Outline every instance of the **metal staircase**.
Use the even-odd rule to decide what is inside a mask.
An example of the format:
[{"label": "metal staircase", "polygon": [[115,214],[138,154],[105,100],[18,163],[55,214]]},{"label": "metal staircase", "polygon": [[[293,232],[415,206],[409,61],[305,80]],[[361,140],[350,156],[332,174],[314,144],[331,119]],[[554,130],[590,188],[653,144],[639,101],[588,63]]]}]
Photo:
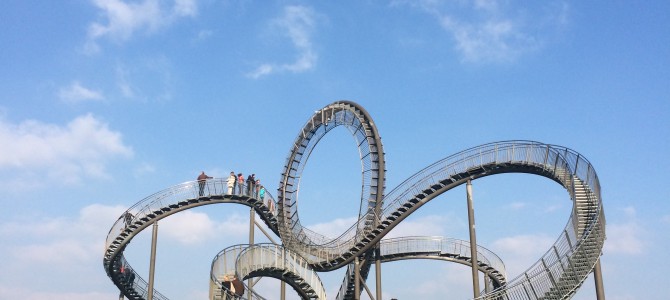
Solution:
[{"label": "metal staircase", "polygon": [[[472,262],[469,242],[461,240],[436,236],[417,236],[413,237],[402,237],[390,239],[383,239],[380,243],[380,259],[383,263],[402,260],[415,259],[424,259],[441,260],[459,263],[465,265],[470,266]],[[478,259],[477,263],[478,269],[486,275],[495,289],[506,284],[506,275],[504,264],[500,258],[492,252],[484,247],[478,246]],[[353,272],[353,266],[351,263],[348,267],[344,282],[341,286],[336,299],[353,299],[354,295]],[[367,269],[362,266],[361,277],[366,278],[370,268],[371,263],[367,263]]]},{"label": "metal staircase", "polygon": [[[121,264],[129,270],[133,270],[123,256],[123,251],[133,237],[146,228],[161,219],[184,210],[205,205],[225,203],[233,203],[240,204],[254,208],[262,220],[273,232],[278,233],[276,217],[262,201],[244,193],[232,194],[227,194],[227,181],[223,179],[208,179],[201,194],[199,190],[199,185],[197,181],[183,183],[156,193],[145,198],[127,210],[115,223],[110,230],[106,239],[103,265],[107,274],[127,298],[135,300],[145,300],[148,293],[148,283],[133,271],[134,283],[130,285],[123,283],[126,275],[122,276],[120,268]],[[154,291],[154,299],[169,299],[156,291]],[[275,201],[270,193],[265,193],[265,201]]]},{"label": "metal staircase", "polygon": [[318,275],[302,257],[296,253],[279,245],[271,244],[255,244],[253,245],[236,245],[223,250],[213,259],[210,277],[216,286],[221,286],[220,275],[233,274],[244,280],[260,276],[277,278],[287,283],[304,299],[326,299],[325,289]]},{"label": "metal staircase", "polygon": [[[605,224],[598,178],[590,162],[578,153],[565,147],[529,141],[504,141],[477,146],[447,157],[414,174],[384,196],[385,168],[384,155],[380,137],[368,113],[354,102],[338,101],[316,112],[299,133],[286,160],[277,197],[275,214],[261,201],[248,194],[228,194],[225,179],[209,179],[201,193],[197,182],[189,182],[169,188],[146,198],[129,209],[130,218],[120,217],[107,235],[103,264],[109,277],[129,299],[146,299],[148,284],[136,273],[131,284],[126,281],[126,274],[121,275],[120,266],[129,267],[123,256],[123,251],[133,237],[153,223],[172,214],[198,206],[221,203],[235,203],[252,207],[271,230],[281,238],[283,246],[271,245],[240,246],[222,257],[226,258],[226,272],[234,271],[240,278],[271,276],[287,282],[305,299],[325,299],[325,293],[316,272],[334,270],[349,264],[356,258],[364,258],[361,267],[362,278],[367,277],[376,247],[389,248],[392,242],[405,243],[405,248],[379,255],[383,261],[417,258],[441,259],[472,265],[468,251],[442,249],[419,238],[412,238],[384,241],[383,237],[417,209],[442,194],[471,180],[503,173],[525,173],[539,175],[553,180],[564,187],[573,203],[573,211],[565,228],[557,240],[539,260],[517,278],[506,281],[503,263],[497,264],[496,255],[478,248],[481,255],[476,263],[478,268],[490,278],[496,288],[477,299],[566,299],[571,297],[593,270],[600,257],[605,237]],[[349,130],[357,143],[361,162],[362,191],[358,221],[337,238],[329,238],[305,228],[299,221],[297,194],[302,173],[310,154],[323,136],[339,125]],[[349,268],[337,298],[352,299],[353,269]],[[212,281],[216,283],[218,273],[213,262]],[[167,299],[155,290],[153,299]],[[251,294],[250,299],[264,299],[259,295]],[[266,198],[274,199],[266,192]]]}]

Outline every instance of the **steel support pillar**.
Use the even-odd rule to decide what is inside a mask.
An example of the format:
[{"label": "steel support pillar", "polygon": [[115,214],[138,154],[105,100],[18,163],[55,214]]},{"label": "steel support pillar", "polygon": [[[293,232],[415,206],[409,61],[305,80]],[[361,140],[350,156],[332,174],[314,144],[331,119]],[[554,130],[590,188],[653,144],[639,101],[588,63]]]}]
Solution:
[{"label": "steel support pillar", "polygon": [[[250,215],[249,236],[249,246],[255,245],[254,244],[255,222],[255,212],[254,208],[250,208]],[[251,299],[252,297],[253,285],[253,281],[252,279],[248,279],[247,286],[248,284],[248,298]]]},{"label": "steel support pillar", "polygon": [[285,300],[286,294],[286,283],[283,281],[281,281],[280,290],[281,293],[280,298],[281,300]]},{"label": "steel support pillar", "polygon": [[375,262],[376,284],[376,300],[381,300],[382,298],[381,274],[381,260],[380,247],[378,243],[375,249]]},{"label": "steel support pillar", "polygon": [[119,299],[119,300],[123,300],[124,298],[124,296],[122,292],[120,292]]},{"label": "steel support pillar", "polygon": [[360,267],[359,263],[359,259],[357,256],[354,260],[354,300],[360,300],[360,272],[359,267]]},{"label": "steel support pillar", "polygon": [[474,211],[473,206],[472,191],[472,187],[471,180],[468,180],[466,185],[467,199],[467,203],[469,226],[470,246],[471,254],[472,276],[473,288],[473,292],[474,298],[478,298],[480,294],[478,270],[477,247],[475,227]]},{"label": "steel support pillar", "polygon": [[595,266],[594,271],[594,278],[596,289],[596,299],[599,300],[605,300],[605,297],[604,288],[602,275],[600,262],[600,258],[599,257],[598,261]]},{"label": "steel support pillar", "polygon": [[154,285],[155,265],[156,252],[157,240],[158,226],[158,222],[154,222],[152,229],[152,237],[151,250],[150,261],[148,289],[148,293],[147,300],[153,300]]}]

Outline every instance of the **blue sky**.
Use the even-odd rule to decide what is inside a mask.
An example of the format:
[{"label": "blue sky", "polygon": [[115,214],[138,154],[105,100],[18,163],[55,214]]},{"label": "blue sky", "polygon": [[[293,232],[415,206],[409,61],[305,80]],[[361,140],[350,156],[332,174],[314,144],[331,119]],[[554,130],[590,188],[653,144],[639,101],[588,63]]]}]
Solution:
[{"label": "blue sky", "polygon": [[[118,299],[118,292],[102,269],[103,242],[108,230],[122,211],[154,192],[193,179],[202,171],[218,178],[232,172],[255,173],[274,195],[286,154],[299,130],[314,111],[341,98],[358,102],[370,112],[380,130],[387,156],[387,191],[430,163],[466,148],[494,141],[523,139],[567,146],[585,155],[595,166],[601,182],[608,234],[602,261],[607,299],[662,299],[670,226],[668,175],[670,146],[670,1],[648,1],[640,5],[624,1],[543,1],[535,2],[483,0],[433,1],[332,1],[101,0],[37,1],[9,0],[0,11],[0,199],[0,257],[4,257],[0,281],[0,299]],[[524,175],[501,175],[474,181],[478,242],[502,256],[511,278],[528,268],[557,238],[571,212],[567,193],[547,179]],[[160,224],[156,288],[172,299],[206,299],[210,260],[222,248],[246,241],[249,209],[230,204],[195,209],[170,217]],[[342,127],[325,137],[310,159],[301,188],[301,222],[322,233],[336,235],[352,224],[358,209],[360,169],[353,140]],[[424,261],[406,261],[383,265],[385,298],[464,299],[470,295],[468,267]],[[423,207],[390,235],[439,235],[468,239],[465,189],[459,187]],[[147,278],[150,233],[142,233],[128,246],[127,260]],[[323,274],[325,288],[333,298],[342,276],[342,270]],[[593,279],[588,279],[574,299],[594,299]],[[274,279],[263,279],[258,287],[273,299],[278,286]],[[405,288],[418,285],[419,295]],[[257,230],[257,241],[265,240]]]}]

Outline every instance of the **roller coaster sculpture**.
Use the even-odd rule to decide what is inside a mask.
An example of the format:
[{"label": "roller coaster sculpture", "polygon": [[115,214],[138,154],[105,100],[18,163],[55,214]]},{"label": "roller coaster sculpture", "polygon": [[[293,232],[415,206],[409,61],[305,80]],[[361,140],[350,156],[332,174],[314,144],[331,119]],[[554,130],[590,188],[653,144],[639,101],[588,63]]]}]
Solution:
[{"label": "roller coaster sculpture", "polygon": [[[477,299],[570,299],[591,273],[600,273],[599,260],[605,238],[605,222],[598,178],[590,162],[578,153],[566,147],[530,141],[505,141],[486,144],[468,149],[447,157],[414,174],[388,193],[384,195],[385,171],[384,151],[378,131],[367,111],[357,104],[349,101],[337,101],[315,112],[298,134],[286,159],[276,199],[266,192],[264,202],[252,193],[228,192],[226,179],[208,179],[201,194],[198,182],[188,182],[171,187],[149,196],[129,208],[113,225],[106,239],[103,263],[106,273],[124,296],[130,299],[146,299],[150,289],[146,281],[130,267],[122,254],[130,241],[140,232],[161,219],[182,211],[199,206],[222,203],[234,203],[252,207],[269,229],[281,238],[282,244],[237,245],[222,250],[213,260],[210,278],[213,285],[221,288],[223,275],[233,274],[244,280],[256,277],[273,277],[285,282],[304,299],[326,299],[326,293],[317,273],[346,267],[347,271],[336,299],[357,299],[361,292],[356,281],[357,276],[364,281],[373,265],[377,267],[382,262],[417,258],[446,260],[472,266],[485,275],[485,288]],[[507,280],[504,265],[498,256],[481,246],[476,246],[477,259],[473,262],[469,242],[441,237],[409,237],[390,239],[381,239],[417,209],[443,193],[472,180],[501,173],[527,173],[549,178],[564,187],[573,203],[572,213],[560,236],[538,261],[516,278]],[[331,130],[342,125],[352,134],[358,145],[362,170],[361,204],[358,221],[339,237],[330,238],[309,230],[300,223],[298,211],[298,191],[302,172],[310,155],[320,140]],[[242,299],[266,299],[252,291]],[[154,289],[152,299],[169,299]],[[217,294],[210,297],[221,300],[224,295]]]}]

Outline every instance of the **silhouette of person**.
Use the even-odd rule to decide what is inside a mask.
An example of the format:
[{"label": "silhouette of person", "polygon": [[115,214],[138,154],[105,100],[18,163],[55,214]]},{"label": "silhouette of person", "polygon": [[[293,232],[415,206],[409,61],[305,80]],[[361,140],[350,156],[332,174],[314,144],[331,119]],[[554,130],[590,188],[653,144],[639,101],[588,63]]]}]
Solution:
[{"label": "silhouette of person", "polygon": [[231,171],[227,181],[228,194],[233,194],[235,189],[235,185],[237,178],[234,173],[234,172]]},{"label": "silhouette of person", "polygon": [[199,188],[199,196],[203,196],[204,194],[204,189],[206,182],[207,179],[211,179],[212,177],[206,175],[204,171],[202,171],[200,175],[197,177]]},{"label": "silhouette of person", "polygon": [[244,183],[244,178],[242,173],[238,173],[237,178],[238,189],[238,193],[239,195],[243,195]]}]

